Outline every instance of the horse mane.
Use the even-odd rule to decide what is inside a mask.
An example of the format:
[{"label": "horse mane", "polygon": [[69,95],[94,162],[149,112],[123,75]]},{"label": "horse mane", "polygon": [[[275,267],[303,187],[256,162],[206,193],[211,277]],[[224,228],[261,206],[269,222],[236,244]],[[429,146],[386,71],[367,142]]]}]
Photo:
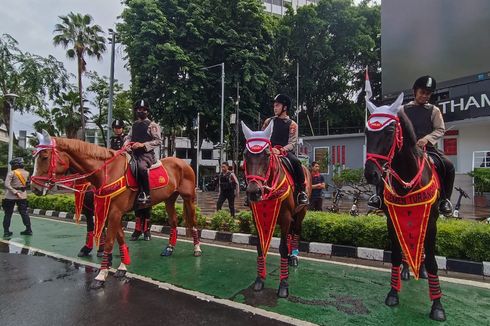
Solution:
[{"label": "horse mane", "polygon": [[80,153],[84,157],[99,159],[108,159],[114,156],[114,151],[108,149],[94,144],[75,139],[60,138],[56,137],[56,146],[61,149],[73,152]]},{"label": "horse mane", "polygon": [[409,149],[417,156],[423,155],[422,150],[416,145],[417,141],[415,132],[412,124],[410,120],[403,110],[399,110],[398,115],[403,134],[403,149]]}]

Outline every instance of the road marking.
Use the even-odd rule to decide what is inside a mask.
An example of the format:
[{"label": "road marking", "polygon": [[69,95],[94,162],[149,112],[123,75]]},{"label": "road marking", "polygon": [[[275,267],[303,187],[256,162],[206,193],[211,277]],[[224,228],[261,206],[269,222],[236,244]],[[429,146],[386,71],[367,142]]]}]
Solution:
[{"label": "road marking", "polygon": [[[391,268],[383,268],[371,266],[367,266],[358,264],[349,263],[327,260],[309,257],[300,256],[300,259],[310,261],[329,264],[352,267],[388,273],[391,273]],[[439,279],[450,283],[467,285],[481,288],[490,289],[490,282],[482,282],[471,280],[460,279],[449,277],[443,276],[439,276]],[[249,249],[210,243],[205,242],[201,242],[201,246],[208,246],[232,250],[247,252],[256,253],[256,249]],[[77,223],[66,221],[61,221],[59,220],[32,216],[32,218],[70,224],[75,224]],[[153,238],[154,237],[164,239],[168,239],[168,236],[156,235],[151,234]],[[178,241],[193,243],[193,240],[190,240],[179,238]],[[269,252],[268,255],[279,256],[280,254],[272,252]],[[129,234],[133,233],[130,231],[124,231],[125,233]]]}]

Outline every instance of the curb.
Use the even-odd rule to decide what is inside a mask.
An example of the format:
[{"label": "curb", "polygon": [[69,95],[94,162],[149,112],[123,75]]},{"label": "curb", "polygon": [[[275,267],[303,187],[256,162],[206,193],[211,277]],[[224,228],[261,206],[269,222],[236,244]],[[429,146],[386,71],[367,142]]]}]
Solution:
[{"label": "curb", "polygon": [[[379,249],[331,244],[327,243],[311,242],[300,241],[299,246],[299,250],[303,252],[326,255],[336,257],[344,257],[391,263],[391,251]],[[490,277],[490,262],[476,262],[439,256],[436,256],[437,265],[440,270]],[[199,236],[203,239],[249,245],[258,245],[258,237],[254,235],[241,233],[233,233],[221,231],[203,229],[199,231]],[[29,213],[36,215],[64,218],[70,220],[74,220],[74,213],[60,212],[50,210],[34,209],[29,208]],[[170,226],[152,225],[151,231],[170,235]],[[274,249],[279,249],[280,238],[273,237],[271,241],[270,247]],[[184,227],[177,227],[178,236],[187,236],[187,229]],[[123,226],[129,230],[133,230],[135,226],[135,222],[123,222]],[[81,221],[86,221],[85,215],[81,214]]]}]

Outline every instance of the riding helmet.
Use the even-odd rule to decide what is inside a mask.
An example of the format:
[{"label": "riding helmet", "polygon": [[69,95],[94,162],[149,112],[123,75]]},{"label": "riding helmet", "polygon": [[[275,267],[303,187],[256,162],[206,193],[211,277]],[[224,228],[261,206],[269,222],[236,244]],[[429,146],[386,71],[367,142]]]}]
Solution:
[{"label": "riding helmet", "polygon": [[24,163],[23,158],[19,157],[15,158],[14,158],[8,163],[13,167],[23,167],[24,165]]},{"label": "riding helmet", "polygon": [[134,104],[133,109],[136,110],[141,107],[146,108],[146,109],[149,113],[150,109],[150,106],[147,100],[142,99],[137,101]]},{"label": "riding helmet", "polygon": [[432,77],[427,75],[425,76],[420,77],[414,82],[413,89],[414,90],[419,89],[419,88],[432,92],[434,92],[436,88],[436,80]]},{"label": "riding helmet", "polygon": [[274,97],[274,102],[277,102],[282,104],[288,108],[292,107],[291,106],[291,99],[288,95],[284,94],[279,94]]},{"label": "riding helmet", "polygon": [[124,128],[124,121],[120,119],[115,119],[112,123],[112,128]]}]

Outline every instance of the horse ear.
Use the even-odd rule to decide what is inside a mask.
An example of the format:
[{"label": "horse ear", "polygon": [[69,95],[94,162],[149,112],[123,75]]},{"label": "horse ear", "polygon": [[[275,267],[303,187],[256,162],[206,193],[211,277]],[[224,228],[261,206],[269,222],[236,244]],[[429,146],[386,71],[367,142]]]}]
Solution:
[{"label": "horse ear", "polygon": [[246,125],[243,121],[241,121],[242,129],[242,131],[246,140],[248,140],[251,136],[252,132]]},{"label": "horse ear", "polygon": [[37,132],[36,133],[36,134],[38,141],[39,144],[43,144],[44,140],[44,137],[41,133]]},{"label": "horse ear", "polygon": [[390,107],[389,110],[394,113],[393,114],[397,115],[399,110],[401,109],[403,102],[404,97],[404,93],[402,92],[395,101]]},{"label": "horse ear", "polygon": [[264,131],[264,137],[268,139],[270,139],[270,137],[271,137],[274,125],[274,120],[271,120],[267,127]]},{"label": "horse ear", "polygon": [[366,99],[366,105],[370,113],[372,114],[379,108],[375,106],[370,100]]},{"label": "horse ear", "polygon": [[40,141],[40,144],[47,145],[51,145],[52,143],[51,137],[47,131],[43,129],[42,132],[43,140],[42,144]]}]

